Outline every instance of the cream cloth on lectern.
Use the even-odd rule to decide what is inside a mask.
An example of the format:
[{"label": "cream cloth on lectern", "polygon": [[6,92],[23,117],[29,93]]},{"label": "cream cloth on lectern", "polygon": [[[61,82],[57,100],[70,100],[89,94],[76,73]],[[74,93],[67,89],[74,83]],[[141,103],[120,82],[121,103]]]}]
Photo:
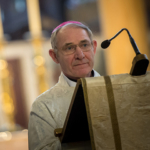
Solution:
[{"label": "cream cloth on lectern", "polygon": [[[114,99],[119,128],[119,132],[120,136],[122,150],[150,150],[150,72],[147,72],[147,75],[134,77],[128,74],[113,75],[109,77],[112,84],[112,88]],[[93,145],[93,149],[100,150],[116,150],[115,145],[115,138],[113,132],[112,124],[110,115],[110,111],[108,99],[108,94],[106,89],[105,78],[101,76],[102,77],[90,78],[85,78],[82,82],[84,93],[87,111],[90,130],[90,134],[92,138]]]}]

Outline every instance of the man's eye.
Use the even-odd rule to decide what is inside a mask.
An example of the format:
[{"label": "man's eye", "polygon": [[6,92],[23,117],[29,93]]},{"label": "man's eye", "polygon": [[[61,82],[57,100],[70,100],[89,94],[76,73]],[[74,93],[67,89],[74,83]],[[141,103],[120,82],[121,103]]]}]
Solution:
[{"label": "man's eye", "polygon": [[67,49],[65,50],[73,50],[73,46],[69,46],[65,48]]},{"label": "man's eye", "polygon": [[88,44],[83,44],[84,47],[87,47]]},{"label": "man's eye", "polygon": [[81,47],[86,48],[90,45],[87,43],[85,43],[81,45]]}]

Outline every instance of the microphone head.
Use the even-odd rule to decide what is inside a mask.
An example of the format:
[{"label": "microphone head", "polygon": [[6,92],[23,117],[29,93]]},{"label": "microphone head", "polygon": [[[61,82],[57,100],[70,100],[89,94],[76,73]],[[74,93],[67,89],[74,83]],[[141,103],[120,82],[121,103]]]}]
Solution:
[{"label": "microphone head", "polygon": [[102,48],[105,49],[110,45],[110,41],[108,40],[106,40],[102,42],[101,45]]}]

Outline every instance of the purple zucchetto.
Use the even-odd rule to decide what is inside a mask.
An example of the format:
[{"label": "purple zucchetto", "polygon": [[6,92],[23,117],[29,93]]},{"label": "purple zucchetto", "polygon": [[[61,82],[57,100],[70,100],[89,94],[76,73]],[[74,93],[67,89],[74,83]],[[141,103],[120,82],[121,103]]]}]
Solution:
[{"label": "purple zucchetto", "polygon": [[64,22],[57,26],[52,32],[52,33],[56,31],[58,28],[62,27],[67,24],[73,23],[78,24],[83,24],[81,22],[75,21],[68,21]]}]

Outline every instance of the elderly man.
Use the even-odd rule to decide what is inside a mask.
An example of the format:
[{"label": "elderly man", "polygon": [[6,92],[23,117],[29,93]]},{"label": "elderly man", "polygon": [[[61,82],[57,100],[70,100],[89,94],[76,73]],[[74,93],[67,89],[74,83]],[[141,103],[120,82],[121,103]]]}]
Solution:
[{"label": "elderly man", "polygon": [[29,127],[29,150],[61,150],[61,145],[58,138],[54,136],[54,130],[57,128],[62,128],[63,126],[72,97],[75,87],[77,79],[84,77],[94,77],[101,76],[93,69],[94,63],[94,56],[96,52],[97,42],[92,39],[92,33],[90,29],[86,26],[80,22],[73,21],[69,21],[63,23],[54,29],[52,33],[51,40],[52,49],[49,50],[49,54],[55,63],[60,64],[62,72],[56,85],[39,96],[32,105],[32,109],[30,114]]}]

